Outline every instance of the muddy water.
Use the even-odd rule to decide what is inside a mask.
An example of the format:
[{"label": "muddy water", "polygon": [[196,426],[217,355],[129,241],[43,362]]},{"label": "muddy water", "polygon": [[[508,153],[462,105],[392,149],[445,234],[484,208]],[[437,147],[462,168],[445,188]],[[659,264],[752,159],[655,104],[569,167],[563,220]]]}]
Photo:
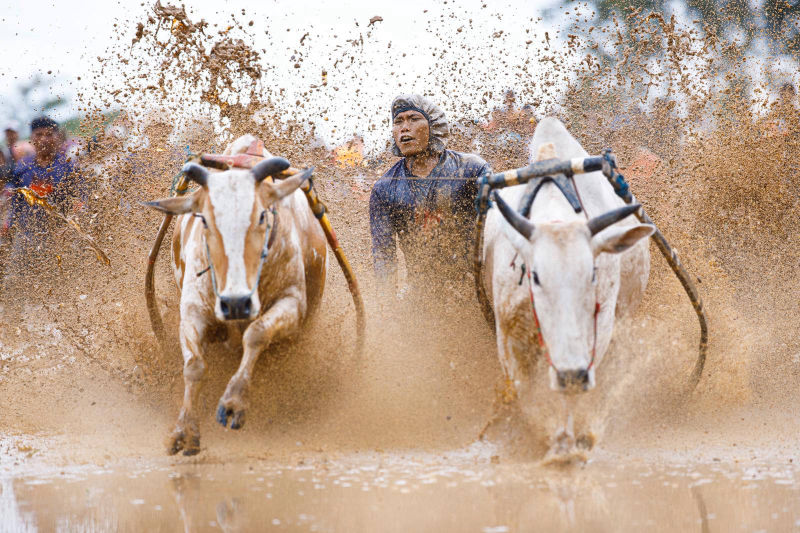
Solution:
[{"label": "muddy water", "polygon": [[[598,372],[598,388],[578,399],[572,413],[588,422],[598,441],[584,463],[563,469],[539,463],[555,430],[565,424],[559,401],[542,383],[527,426],[510,414],[490,429],[485,443],[476,439],[494,411],[503,382],[494,340],[470,295],[446,315],[424,316],[412,302],[378,300],[372,290],[367,198],[373,179],[395,159],[379,152],[366,170],[338,167],[308,131],[294,99],[267,92],[239,100],[235,97],[240,70],[248,81],[259,63],[242,28],[231,30],[244,40],[228,41],[227,30],[206,34],[180,10],[157,8],[136,36],[145,62],[134,66],[127,39],[121,52],[130,94],[114,92],[125,113],[117,121],[135,133],[123,149],[106,139],[97,154],[96,199],[80,223],[103,243],[115,267],[107,270],[77,246],[58,251],[58,265],[3,287],[0,325],[0,531],[316,530],[321,531],[788,531],[800,528],[797,464],[800,445],[800,346],[796,283],[798,207],[783,141],[761,133],[754,118],[710,95],[708,107],[723,106],[717,130],[692,132],[692,116],[676,125],[676,116],[632,113],[628,125],[613,131],[601,119],[618,115],[627,87],[600,87],[608,99],[605,110],[577,98],[595,91],[577,91],[563,101],[562,116],[591,153],[613,145],[636,193],[697,279],[711,319],[710,353],[703,379],[693,396],[684,389],[696,355],[697,325],[681,288],[654,249],[651,283],[640,311],[630,321],[617,323],[613,346]],[[320,314],[295,342],[269,348],[256,367],[246,427],[238,433],[221,429],[213,420],[214,408],[238,364],[241,352],[221,344],[209,349],[209,376],[200,400],[201,453],[194,458],[166,457],[164,441],[175,423],[183,391],[180,354],[175,349],[162,354],[152,335],[141,289],[146,256],[160,217],[131,206],[166,195],[171,178],[183,162],[184,139],[197,151],[216,151],[242,132],[255,134],[298,166],[316,166],[316,184],[363,287],[370,317],[365,355],[355,357],[351,305],[341,273],[331,268]],[[498,170],[525,164],[526,146],[495,150],[489,134],[469,127],[449,147],[469,151],[484,140],[482,154]],[[163,254],[157,272],[158,300],[174,342],[178,315],[176,290]],[[480,101],[457,85],[442,84],[448,111]],[[538,79],[523,69],[519,97],[533,103],[541,97]],[[653,175],[634,172],[638,154],[658,153],[660,161]],[[206,105],[192,123],[177,127],[191,95]],[[337,60],[320,88],[331,102],[342,102],[334,79]],[[161,108],[141,96],[154,90],[181,97]],[[753,123],[732,131],[724,119],[730,110]],[[764,174],[781,178],[760,182],[751,177],[753,159]],[[455,24],[440,26],[443,43],[460,31]],[[213,46],[229,60],[219,65],[204,53]],[[149,75],[157,62],[168,75],[154,84]],[[356,62],[355,77],[369,78],[367,66]],[[295,117],[286,124],[263,117]]]},{"label": "muddy water", "polygon": [[354,455],[331,460],[313,459],[289,465],[264,462],[213,464],[155,465],[144,467],[133,464],[108,467],[70,467],[53,472],[0,478],[0,531],[252,531],[261,530],[308,531],[466,531],[490,533],[526,531],[787,531],[800,530],[800,473],[794,464],[663,464],[621,463],[612,457],[599,458],[582,468],[559,471],[530,464],[494,465],[478,450],[440,455]]}]

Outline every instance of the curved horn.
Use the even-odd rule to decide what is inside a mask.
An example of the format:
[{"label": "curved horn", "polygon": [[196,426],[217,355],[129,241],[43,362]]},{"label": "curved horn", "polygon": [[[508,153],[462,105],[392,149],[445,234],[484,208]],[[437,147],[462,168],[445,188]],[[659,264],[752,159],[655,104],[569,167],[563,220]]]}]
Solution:
[{"label": "curved horn", "polygon": [[636,212],[642,206],[637,203],[612,210],[591,219],[586,223],[589,229],[592,236],[593,236],[609,226],[619,221]]},{"label": "curved horn", "polygon": [[199,185],[205,187],[207,184],[209,173],[207,169],[195,163],[187,163],[182,167],[182,171],[188,178],[188,179],[195,182]]},{"label": "curved horn", "polygon": [[510,207],[500,196],[495,190],[493,196],[495,202],[501,213],[511,226],[527,239],[530,239],[533,234],[535,228],[534,224]]},{"label": "curved horn", "polygon": [[289,161],[281,157],[272,157],[259,163],[253,167],[251,171],[258,183],[268,176],[272,176],[290,167]]}]

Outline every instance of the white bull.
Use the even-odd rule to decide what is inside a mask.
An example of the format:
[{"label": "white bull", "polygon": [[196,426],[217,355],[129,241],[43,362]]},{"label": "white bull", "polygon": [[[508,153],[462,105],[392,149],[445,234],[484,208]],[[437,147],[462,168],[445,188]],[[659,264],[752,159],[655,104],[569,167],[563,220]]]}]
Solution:
[{"label": "white bull", "polygon": [[[172,244],[173,271],[180,291],[180,343],[184,361],[185,394],[176,427],[170,438],[168,452],[191,455],[199,452],[199,432],[195,410],[206,368],[204,353],[219,325],[227,326],[229,335],[242,334],[243,355],[239,368],[230,380],[218,406],[217,422],[238,430],[244,423],[248,389],[257,358],[272,342],[295,333],[318,305],[322,295],[327,265],[327,251],[324,233],[314,217],[302,192],[297,189],[310,175],[309,171],[272,183],[266,179],[289,167],[289,161],[272,156],[264,150],[266,159],[251,170],[231,170],[213,173],[196,164],[188,163],[183,169],[188,178],[201,186],[196,192],[187,196],[164,199],[149,203],[151,207],[179,217]],[[242,153],[254,139],[248,136],[235,142],[225,153]]]},{"label": "white bull", "polygon": [[[525,191],[525,184],[499,190],[498,209],[491,209],[487,215],[484,246],[484,282],[493,301],[499,357],[505,374],[523,404],[530,397],[536,358],[546,356],[549,366],[549,381],[552,389],[565,392],[592,389],[596,382],[596,370],[610,344],[615,317],[630,313],[641,299],[649,276],[649,250],[646,238],[654,232],[654,226],[637,223],[601,172],[575,175],[574,182],[586,213],[576,213],[554,183],[543,184],[533,203],[528,220],[515,211]],[[584,157],[589,155],[556,118],[546,118],[538,124],[530,145],[532,157],[542,149],[556,152],[545,156],[566,159]],[[520,268],[524,263],[526,270],[524,276]]]}]

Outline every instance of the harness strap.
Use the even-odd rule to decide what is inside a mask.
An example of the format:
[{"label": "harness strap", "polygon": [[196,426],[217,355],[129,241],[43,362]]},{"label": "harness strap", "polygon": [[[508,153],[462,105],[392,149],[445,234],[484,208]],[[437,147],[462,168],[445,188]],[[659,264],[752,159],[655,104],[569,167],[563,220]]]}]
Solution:
[{"label": "harness strap", "polygon": [[[559,180],[549,177],[541,178],[533,189],[531,194],[526,194],[523,198],[521,212],[527,219],[534,199],[539,190],[546,180],[552,180],[559,188],[573,207],[576,213],[582,211],[588,220],[588,214],[585,209],[573,176],[558,175]],[[544,340],[535,306],[531,275],[532,269],[526,269],[524,262],[521,267],[520,286],[527,273],[531,306],[538,343],[544,353],[549,366],[558,372],[558,368],[553,364],[548,348]],[[597,321],[601,306],[596,300],[593,321],[593,341],[591,358],[587,370],[591,369],[595,363],[597,334]],[[515,254],[510,266],[515,269],[516,254]]]},{"label": "harness strap", "polygon": [[[274,241],[278,226],[279,220],[275,207],[270,208],[273,215],[274,225],[268,225],[266,231],[264,243],[261,254],[255,284],[248,294],[249,298],[258,288],[263,267],[264,262],[268,255],[269,249]],[[217,298],[221,298],[217,284],[214,266],[211,260],[209,247],[204,234],[203,239],[206,252],[208,267],[196,275],[199,276],[210,270],[213,290]]]}]

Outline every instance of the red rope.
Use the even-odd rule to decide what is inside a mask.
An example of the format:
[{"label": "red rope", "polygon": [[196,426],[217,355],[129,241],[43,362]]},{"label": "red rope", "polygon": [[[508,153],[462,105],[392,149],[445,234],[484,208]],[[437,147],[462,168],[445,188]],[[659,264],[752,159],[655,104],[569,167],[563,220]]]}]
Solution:
[{"label": "red rope", "polygon": [[[554,365],[550,356],[549,351],[543,337],[539,320],[536,312],[532,284],[531,275],[532,267],[528,269],[527,275],[529,283],[529,292],[532,312],[536,329],[539,346],[543,350],[549,366],[558,372],[558,368]],[[593,323],[593,343],[591,360],[587,367],[587,371],[591,369],[595,363],[597,334],[597,320],[601,307],[600,303],[596,301]],[[587,218],[589,218],[575,183],[574,176],[572,178],[575,191],[582,210]],[[514,267],[514,263],[516,258],[516,254],[510,266]]]}]

